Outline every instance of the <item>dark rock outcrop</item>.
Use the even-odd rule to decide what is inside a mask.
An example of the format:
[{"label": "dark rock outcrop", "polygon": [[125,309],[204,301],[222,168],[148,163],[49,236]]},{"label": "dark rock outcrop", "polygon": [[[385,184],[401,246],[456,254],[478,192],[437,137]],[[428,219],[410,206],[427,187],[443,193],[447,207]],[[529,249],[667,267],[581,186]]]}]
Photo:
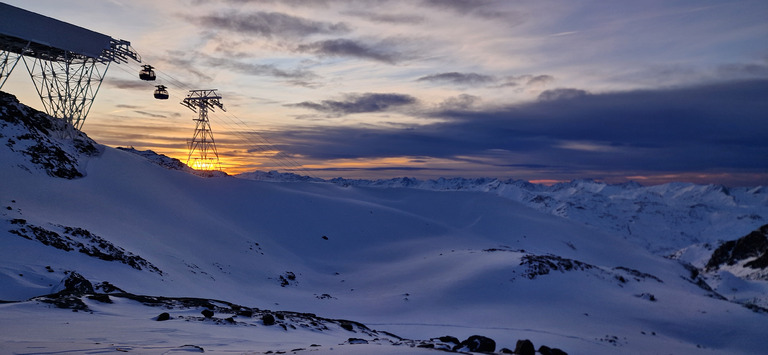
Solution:
[{"label": "dark rock outcrop", "polygon": [[272,314],[266,313],[268,314],[264,314],[261,318],[262,322],[265,326],[269,326],[274,325],[276,321],[274,316]]},{"label": "dark rock outcrop", "polygon": [[67,295],[82,296],[88,294],[93,294],[94,290],[93,285],[84,277],[78,273],[73,271],[74,272],[70,272],[67,278],[63,280],[64,289],[59,292],[59,294]]},{"label": "dark rock outcrop", "polygon": [[716,270],[722,265],[733,265],[745,259],[756,257],[758,258],[744,265],[754,269],[765,268],[768,264],[768,224],[763,226],[747,235],[736,240],[729,241],[724,243],[714,251],[710,259],[704,268],[708,271],[712,271]]},{"label": "dark rock outcrop", "polygon": [[495,341],[490,338],[478,335],[474,335],[463,341],[452,350],[457,351],[465,351],[485,353],[492,353],[495,351],[496,345]]},{"label": "dark rock outcrop", "polygon": [[[44,170],[49,176],[67,179],[73,179],[83,177],[86,173],[80,166],[79,157],[98,156],[101,152],[96,143],[81,132],[74,129],[72,125],[61,119],[56,118],[21,104],[15,96],[0,91],[0,126],[6,134],[12,132],[8,135],[2,135],[6,147],[12,151],[17,152],[24,156],[29,164],[23,167],[28,169],[35,168]],[[63,140],[53,137],[64,132],[70,132],[74,136],[72,140]]]},{"label": "dark rock outcrop", "polygon": [[530,340],[526,339],[524,340],[519,340],[517,341],[514,353],[520,355],[534,355],[536,351],[533,344]]}]

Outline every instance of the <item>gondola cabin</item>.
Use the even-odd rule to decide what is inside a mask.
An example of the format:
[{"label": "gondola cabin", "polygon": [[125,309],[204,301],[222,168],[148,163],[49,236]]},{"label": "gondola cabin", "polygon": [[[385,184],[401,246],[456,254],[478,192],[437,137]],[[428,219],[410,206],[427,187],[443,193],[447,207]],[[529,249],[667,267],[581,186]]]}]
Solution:
[{"label": "gondola cabin", "polygon": [[139,71],[139,78],[142,80],[150,81],[154,81],[156,78],[155,74],[153,70],[154,68],[150,65],[143,65],[143,69]]},{"label": "gondola cabin", "polygon": [[157,85],[155,90],[154,93],[154,97],[157,99],[164,100],[169,98],[169,94],[164,85]]}]

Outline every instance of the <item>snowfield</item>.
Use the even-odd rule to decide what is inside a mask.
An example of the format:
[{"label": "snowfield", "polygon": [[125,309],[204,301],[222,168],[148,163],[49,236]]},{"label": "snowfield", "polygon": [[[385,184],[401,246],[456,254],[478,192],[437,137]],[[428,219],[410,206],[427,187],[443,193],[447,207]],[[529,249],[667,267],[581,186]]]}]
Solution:
[{"label": "snowfield", "polygon": [[379,181],[344,180],[322,181],[271,172],[202,178],[162,157],[102,146],[83,136],[74,142],[56,139],[42,117],[3,94],[0,108],[0,301],[0,352],[17,354],[118,352],[161,354],[184,352],[228,353],[401,354],[435,353],[436,349],[467,351],[474,349],[456,344],[476,334],[494,340],[494,352],[514,351],[520,339],[529,339],[542,354],[542,345],[572,354],[628,353],[639,354],[758,354],[768,348],[765,273],[744,266],[758,255],[705,271],[708,259],[723,241],[736,240],[768,223],[768,191],[763,187],[739,188],[677,184],[644,187],[636,184],[612,185],[583,180],[549,187],[516,181],[449,179],[427,182],[410,179]]}]

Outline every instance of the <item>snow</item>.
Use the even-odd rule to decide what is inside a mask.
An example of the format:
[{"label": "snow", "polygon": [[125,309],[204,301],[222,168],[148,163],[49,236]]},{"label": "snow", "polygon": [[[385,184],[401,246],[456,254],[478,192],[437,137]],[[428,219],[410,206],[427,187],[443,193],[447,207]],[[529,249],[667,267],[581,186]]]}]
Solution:
[{"label": "snow", "polygon": [[[697,266],[707,253],[703,243],[739,238],[766,221],[766,189],[673,184],[645,187],[634,184],[610,185],[588,180],[549,186],[491,179],[442,179],[430,183],[411,179],[370,182],[338,179],[330,182],[271,174],[269,181],[225,176],[205,178],[154,163],[150,155],[104,147],[97,156],[77,155],[85,177],[70,180],[52,177],[3,144],[0,157],[0,300],[19,301],[0,305],[0,347],[7,353],[98,352],[170,353],[181,352],[244,353],[284,352],[399,354],[435,352],[414,346],[437,337],[482,335],[495,339],[498,349],[513,349],[520,338],[573,353],[760,354],[768,344],[764,334],[768,316],[739,304],[766,294],[765,281],[745,280],[724,271],[715,291],[735,286],[745,292],[735,299],[724,299],[698,286],[681,260]],[[75,271],[96,285],[106,281],[133,295],[203,298],[219,305],[232,303],[269,312],[309,312],[328,320],[347,319],[361,323],[379,333],[351,332],[330,323],[328,331],[302,327],[296,320],[296,329],[264,325],[259,318],[230,313],[203,318],[200,307],[154,307],[110,293],[111,304],[81,296],[89,310],[60,309],[36,297],[62,290],[62,281]],[[46,245],[30,236],[33,227],[66,236],[66,227],[79,228],[157,267],[157,272]],[[4,136],[24,134],[21,128],[1,121]],[[154,320],[162,311],[172,314],[169,321]],[[666,257],[679,249],[680,260]],[[365,339],[369,344],[356,344],[351,338]],[[222,320],[231,316],[235,325]]]}]

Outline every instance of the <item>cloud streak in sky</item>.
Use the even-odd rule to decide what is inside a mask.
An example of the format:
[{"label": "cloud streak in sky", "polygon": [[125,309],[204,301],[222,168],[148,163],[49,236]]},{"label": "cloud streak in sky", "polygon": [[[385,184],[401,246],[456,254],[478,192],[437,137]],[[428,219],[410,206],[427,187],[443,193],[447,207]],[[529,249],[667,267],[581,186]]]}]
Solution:
[{"label": "cloud streak in sky", "polygon": [[394,64],[402,60],[404,56],[397,52],[388,49],[384,46],[380,44],[376,45],[368,45],[358,40],[342,39],[332,39],[297,45],[296,51],[304,53],[311,53],[321,57],[354,57],[382,62],[390,64]]},{"label": "cloud streak in sky", "polygon": [[363,94],[349,94],[345,96],[344,100],[323,100],[319,103],[307,101],[295,104],[291,104],[287,106],[303,108],[329,114],[335,116],[341,116],[359,113],[369,113],[384,112],[394,108],[415,104],[417,100],[414,96],[392,93],[365,93]]},{"label": "cloud streak in sky", "polygon": [[277,12],[271,12],[255,11],[257,12],[241,13],[234,12],[202,15],[191,19],[201,25],[244,34],[258,35],[270,38],[274,36],[287,38],[296,37],[304,37],[317,34],[343,34],[349,32],[350,28],[342,22],[331,22],[317,21]]}]

